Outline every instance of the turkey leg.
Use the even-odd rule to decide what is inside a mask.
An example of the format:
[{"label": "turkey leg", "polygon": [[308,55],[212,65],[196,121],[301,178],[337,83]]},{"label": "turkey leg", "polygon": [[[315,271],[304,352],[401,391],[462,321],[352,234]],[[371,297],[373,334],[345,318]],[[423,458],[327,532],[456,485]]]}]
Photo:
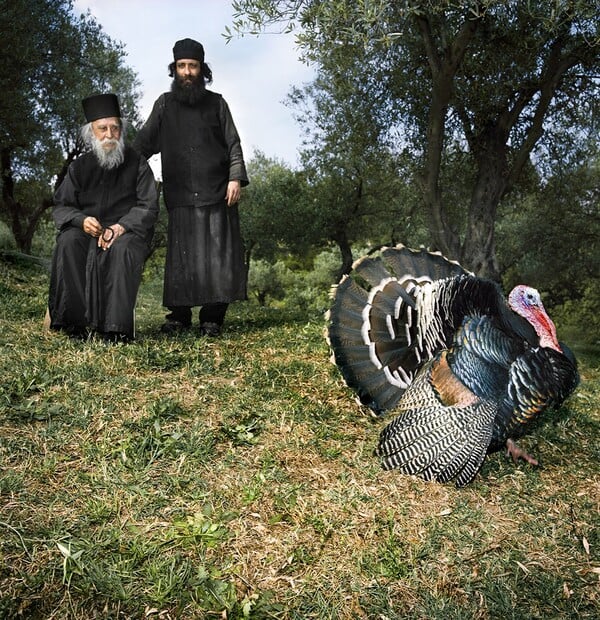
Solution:
[{"label": "turkey leg", "polygon": [[536,466],[539,464],[537,460],[518,447],[516,443],[511,439],[507,439],[506,444],[507,452],[507,456],[511,456],[512,460],[516,464],[520,458],[526,461],[530,464]]}]

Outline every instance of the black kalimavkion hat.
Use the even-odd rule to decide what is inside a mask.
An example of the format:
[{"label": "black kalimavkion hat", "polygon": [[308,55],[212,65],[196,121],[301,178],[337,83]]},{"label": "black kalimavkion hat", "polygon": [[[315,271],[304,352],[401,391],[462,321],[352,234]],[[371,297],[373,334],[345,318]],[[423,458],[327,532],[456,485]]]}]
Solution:
[{"label": "black kalimavkion hat", "polygon": [[175,61],[182,59],[190,59],[197,60],[202,63],[204,60],[204,49],[201,43],[189,38],[184,39],[176,42],[173,48],[173,55]]},{"label": "black kalimavkion hat", "polygon": [[85,116],[87,121],[91,122],[101,118],[121,117],[119,102],[117,96],[111,93],[107,94],[94,95],[83,99],[82,104]]}]

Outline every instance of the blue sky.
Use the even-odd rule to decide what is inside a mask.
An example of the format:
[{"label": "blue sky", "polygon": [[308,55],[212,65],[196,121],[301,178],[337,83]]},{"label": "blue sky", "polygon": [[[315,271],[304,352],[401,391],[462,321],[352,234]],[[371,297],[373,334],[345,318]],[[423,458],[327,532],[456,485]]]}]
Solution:
[{"label": "blue sky", "polygon": [[188,37],[198,40],[204,45],[207,62],[213,71],[213,82],[210,88],[222,94],[229,105],[241,138],[246,160],[250,159],[254,150],[259,149],[269,156],[283,160],[292,166],[297,166],[297,151],[301,142],[301,129],[292,116],[292,110],[282,104],[292,87],[310,81],[313,74],[311,69],[298,60],[299,53],[292,34],[268,34],[235,38],[228,43],[222,35],[226,26],[232,24],[232,12],[229,0],[74,0],[75,13],[83,13],[89,10],[111,38],[124,44],[127,55],[127,64],[135,70],[141,83],[142,96],[140,109],[143,119],[147,118],[158,95],[171,87],[166,66],[172,61],[172,48],[175,41]]}]

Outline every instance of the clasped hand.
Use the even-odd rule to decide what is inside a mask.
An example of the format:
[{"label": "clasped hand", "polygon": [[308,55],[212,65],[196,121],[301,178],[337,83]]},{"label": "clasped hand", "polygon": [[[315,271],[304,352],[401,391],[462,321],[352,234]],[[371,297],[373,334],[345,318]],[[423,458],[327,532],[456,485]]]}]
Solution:
[{"label": "clasped hand", "polygon": [[95,217],[89,216],[83,220],[83,230],[88,234],[98,239],[98,246],[104,250],[109,249],[117,238],[122,235],[125,231],[124,227],[117,223],[105,228],[103,228],[99,221]]}]

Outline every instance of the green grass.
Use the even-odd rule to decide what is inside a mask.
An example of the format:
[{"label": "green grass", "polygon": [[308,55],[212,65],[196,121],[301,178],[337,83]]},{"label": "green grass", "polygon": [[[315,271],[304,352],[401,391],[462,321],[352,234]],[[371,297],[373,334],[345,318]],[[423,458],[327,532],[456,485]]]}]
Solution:
[{"label": "green grass", "polygon": [[240,303],[232,306],[223,338],[203,341],[194,331],[169,340],[157,333],[163,315],[160,280],[144,281],[138,305],[138,340],[131,345],[108,345],[93,340],[83,343],[41,330],[49,279],[41,268],[0,262],[0,617],[45,619],[146,618],[310,619],[597,618],[600,604],[600,370],[597,359],[588,355],[581,364],[582,384],[568,402],[521,443],[540,458],[543,467],[515,466],[498,453],[489,458],[473,484],[461,490],[382,471],[372,453],[381,425],[359,409],[329,359],[322,318]]}]

